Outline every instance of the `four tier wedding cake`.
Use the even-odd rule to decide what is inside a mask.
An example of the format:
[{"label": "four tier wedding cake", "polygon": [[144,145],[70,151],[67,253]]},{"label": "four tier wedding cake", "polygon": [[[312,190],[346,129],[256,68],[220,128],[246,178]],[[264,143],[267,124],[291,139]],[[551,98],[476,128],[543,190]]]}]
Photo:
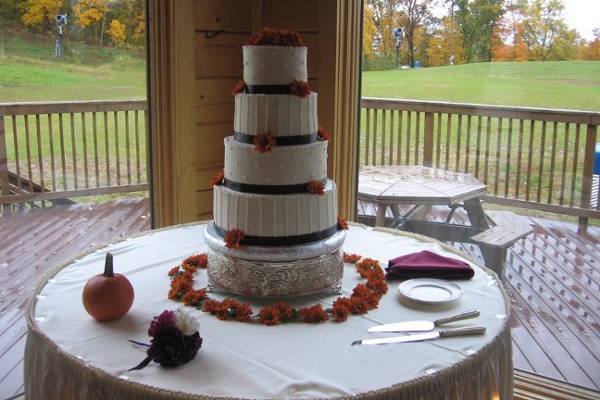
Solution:
[{"label": "four tier wedding cake", "polygon": [[307,81],[307,50],[297,32],[264,29],[243,45],[243,77],[234,90],[235,102],[234,133],[224,140],[225,152],[224,170],[214,180],[214,221],[207,230],[206,236],[209,247],[209,283],[214,287],[245,295],[258,296],[285,296],[337,290],[341,281],[343,266],[341,249],[345,236],[337,215],[336,184],[327,178],[327,149],[329,134],[317,124],[317,93],[311,91]]}]

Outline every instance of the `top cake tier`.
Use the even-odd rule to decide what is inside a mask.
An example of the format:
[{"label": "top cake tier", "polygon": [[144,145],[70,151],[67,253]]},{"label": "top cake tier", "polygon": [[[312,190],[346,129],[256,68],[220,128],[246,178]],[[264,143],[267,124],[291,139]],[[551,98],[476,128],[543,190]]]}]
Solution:
[{"label": "top cake tier", "polygon": [[275,46],[268,45],[264,46],[248,45],[243,47],[243,79],[248,86],[258,86],[289,85],[293,80],[302,81],[307,81],[308,77],[307,70],[307,47]]}]

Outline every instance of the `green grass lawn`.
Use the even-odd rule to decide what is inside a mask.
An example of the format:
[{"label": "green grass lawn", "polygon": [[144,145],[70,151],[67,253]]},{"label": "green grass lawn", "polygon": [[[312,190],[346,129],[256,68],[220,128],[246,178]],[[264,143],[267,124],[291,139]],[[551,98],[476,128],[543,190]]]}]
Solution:
[{"label": "green grass lawn", "polygon": [[[583,171],[583,147],[585,143],[585,124],[578,133],[575,124],[549,123],[544,127],[540,120],[532,126],[529,121],[522,121],[503,118],[501,127],[499,118],[463,117],[459,124],[458,116],[452,116],[450,128],[446,116],[438,123],[438,116],[434,114],[434,165],[471,174],[488,184],[488,193],[526,200],[578,206],[581,198],[581,179]],[[362,97],[379,97],[445,101],[467,103],[523,106],[600,111],[600,62],[530,62],[526,63],[488,63],[410,70],[376,71],[363,73]],[[423,155],[423,114],[411,113],[412,122],[409,127],[407,111],[402,113],[402,126],[397,112],[369,111],[370,115],[363,109],[361,115],[360,164],[380,165],[421,163]],[[417,117],[421,125],[417,134]]]},{"label": "green grass lawn", "polygon": [[[120,177],[120,184],[132,183],[147,182],[145,116],[141,110],[138,120],[140,134],[136,143],[134,112],[129,112],[129,147],[126,136],[125,113],[120,111],[116,130],[113,113],[107,114],[106,130],[103,113],[97,113],[96,134],[94,138],[92,114],[87,112],[85,136],[80,113],[73,114],[73,132],[71,128],[71,115],[63,114],[64,133],[60,134],[58,115],[52,115],[52,136],[47,115],[41,115],[39,119],[40,130],[38,135],[36,116],[30,116],[27,135],[24,118],[20,115],[15,119],[5,118],[6,141],[9,171],[17,172],[17,156],[20,175],[28,179],[30,172],[34,182],[41,183],[43,178],[44,186],[56,190],[83,188],[87,184],[83,172],[88,169],[87,183],[90,187],[115,185]],[[54,38],[0,30],[0,102],[60,101],[146,99],[146,80],[144,50],[105,48],[69,41],[65,42],[65,56],[59,59],[53,56]],[[96,179],[96,157],[98,161],[98,179]],[[119,157],[119,175],[115,164]],[[138,147],[140,160],[138,170]],[[127,163],[128,151],[131,161]],[[31,172],[28,168],[31,159]],[[18,146],[14,145],[17,137]]]},{"label": "green grass lawn", "polygon": [[142,99],[146,97],[145,61],[142,50],[127,50],[111,48],[101,48],[74,42],[65,42],[66,54],[64,58],[53,57],[54,42],[52,37],[30,36],[25,37],[0,30],[0,102],[112,99]]},{"label": "green grass lawn", "polygon": [[600,111],[600,62],[584,61],[565,61],[563,62],[483,63],[407,70],[373,71],[364,72],[362,76],[362,97],[382,97],[487,104],[573,109]]}]

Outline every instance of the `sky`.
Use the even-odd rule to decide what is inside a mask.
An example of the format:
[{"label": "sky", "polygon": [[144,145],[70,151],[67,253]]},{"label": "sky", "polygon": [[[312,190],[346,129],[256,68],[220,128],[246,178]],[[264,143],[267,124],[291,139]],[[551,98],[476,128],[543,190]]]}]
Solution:
[{"label": "sky", "polygon": [[[563,0],[565,7],[563,14],[564,19],[569,27],[577,30],[584,39],[589,40],[594,40],[593,29],[596,28],[600,28],[600,0]],[[444,15],[447,11],[445,7],[444,9],[438,9],[433,11],[436,16]]]},{"label": "sky", "polygon": [[582,37],[588,40],[593,39],[593,34],[592,32],[594,28],[600,28],[600,0],[564,0],[565,6],[564,14],[565,20],[569,27],[575,29],[580,33]]}]

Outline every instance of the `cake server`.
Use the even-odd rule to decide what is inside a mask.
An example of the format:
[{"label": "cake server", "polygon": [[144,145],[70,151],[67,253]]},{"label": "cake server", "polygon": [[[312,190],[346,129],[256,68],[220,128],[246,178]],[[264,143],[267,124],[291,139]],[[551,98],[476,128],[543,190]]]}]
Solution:
[{"label": "cake server", "polygon": [[465,327],[441,329],[437,331],[428,332],[424,333],[389,337],[383,338],[365,339],[353,341],[351,345],[375,345],[399,343],[422,341],[436,339],[442,337],[450,337],[472,335],[480,335],[485,333],[486,328],[482,326],[469,326]]},{"label": "cake server", "polygon": [[432,321],[426,320],[408,321],[374,326],[369,328],[367,332],[421,332],[430,331],[437,327],[456,321],[474,318],[480,315],[480,311],[471,310],[459,314],[439,319]]}]

